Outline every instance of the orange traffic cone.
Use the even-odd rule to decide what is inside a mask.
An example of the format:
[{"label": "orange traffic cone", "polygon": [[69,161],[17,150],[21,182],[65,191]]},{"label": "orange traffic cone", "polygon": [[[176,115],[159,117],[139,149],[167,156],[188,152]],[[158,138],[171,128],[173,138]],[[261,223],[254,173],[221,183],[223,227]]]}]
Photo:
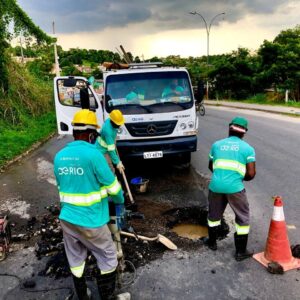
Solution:
[{"label": "orange traffic cone", "polygon": [[254,255],[252,257],[262,264],[267,267],[268,263],[273,262],[277,262],[283,267],[284,271],[286,271],[300,267],[300,260],[292,256],[291,250],[288,238],[283,209],[283,204],[281,196],[275,196],[273,216],[272,217],[270,224],[269,232],[267,241],[265,251]]}]

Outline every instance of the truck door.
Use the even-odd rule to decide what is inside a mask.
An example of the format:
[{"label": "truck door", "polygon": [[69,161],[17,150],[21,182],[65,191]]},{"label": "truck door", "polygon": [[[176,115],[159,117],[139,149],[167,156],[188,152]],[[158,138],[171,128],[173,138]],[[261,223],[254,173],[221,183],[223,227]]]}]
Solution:
[{"label": "truck door", "polygon": [[72,134],[72,122],[74,114],[80,109],[85,108],[95,111],[100,126],[103,122],[103,110],[101,102],[99,99],[92,86],[90,86],[86,78],[82,77],[69,77],[65,76],[63,77],[54,77],[54,93],[57,124],[58,134]]}]

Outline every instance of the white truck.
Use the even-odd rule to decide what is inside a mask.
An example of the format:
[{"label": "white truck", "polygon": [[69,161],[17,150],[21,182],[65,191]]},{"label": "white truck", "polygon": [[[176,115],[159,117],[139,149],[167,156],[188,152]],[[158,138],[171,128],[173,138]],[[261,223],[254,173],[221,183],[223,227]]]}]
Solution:
[{"label": "white truck", "polygon": [[196,114],[195,103],[191,82],[188,72],[185,68],[171,67],[165,67],[158,63],[145,63],[141,64],[130,64],[128,69],[107,70],[103,74],[104,89],[102,97],[96,94],[93,88],[84,77],[54,77],[54,86],[55,102],[58,130],[59,134],[72,134],[72,128],[71,124],[74,113],[81,108],[88,108],[96,112],[100,126],[112,110],[117,109],[121,110],[125,118],[125,123],[119,130],[117,138],[117,147],[122,159],[138,158],[147,159],[153,159],[171,156],[179,156],[182,162],[189,163],[191,156],[191,152],[196,151],[197,145],[198,118]]}]

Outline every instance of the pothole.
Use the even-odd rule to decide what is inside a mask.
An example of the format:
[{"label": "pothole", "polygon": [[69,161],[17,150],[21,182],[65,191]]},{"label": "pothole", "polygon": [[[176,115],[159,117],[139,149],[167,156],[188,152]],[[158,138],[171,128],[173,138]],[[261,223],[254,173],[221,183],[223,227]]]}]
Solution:
[{"label": "pothole", "polygon": [[177,224],[179,225],[175,225],[171,230],[171,231],[175,232],[178,236],[191,239],[194,240],[205,237],[208,235],[208,229],[207,227],[195,224]]},{"label": "pothole", "polygon": [[[178,237],[187,238],[194,241],[202,238],[208,236],[207,217],[207,210],[200,207],[194,206],[189,207],[174,208],[164,213],[166,217],[167,221],[167,226],[172,230],[170,231],[176,233]],[[228,235],[229,231],[229,227],[223,218],[221,224],[218,229],[218,240],[224,239]]]}]

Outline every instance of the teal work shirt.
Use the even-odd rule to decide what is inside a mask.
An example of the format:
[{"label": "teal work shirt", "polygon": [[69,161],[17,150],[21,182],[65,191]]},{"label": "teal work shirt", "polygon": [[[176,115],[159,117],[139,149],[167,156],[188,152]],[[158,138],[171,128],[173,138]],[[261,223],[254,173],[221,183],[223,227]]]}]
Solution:
[{"label": "teal work shirt", "polygon": [[104,123],[102,128],[101,131],[101,135],[97,140],[97,145],[100,149],[103,155],[104,154],[108,153],[110,157],[113,164],[116,165],[120,162],[120,159],[116,151],[116,147],[115,143],[118,129],[113,127],[111,123],[109,117]]},{"label": "teal work shirt", "polygon": [[91,228],[95,228],[105,225],[109,220],[108,195],[110,195],[113,201],[120,204],[124,203],[123,192],[119,183],[114,175],[111,171],[104,157],[95,146],[84,141],[75,141],[70,143],[56,154],[54,161],[54,172],[58,186],[61,206],[60,219],[79,226]]},{"label": "teal work shirt", "polygon": [[145,93],[144,89],[140,88],[138,88],[133,91],[132,91],[126,95],[126,100],[130,102],[130,101],[137,100],[144,100],[145,96]]},{"label": "teal work shirt", "polygon": [[174,96],[174,92],[176,92],[180,93],[184,92],[184,91],[183,87],[179,86],[176,86],[175,90],[173,89],[169,86],[167,87],[163,90],[162,97],[164,98],[168,96]]},{"label": "teal work shirt", "polygon": [[255,152],[254,148],[240,138],[233,136],[217,141],[212,145],[209,155],[209,159],[213,161],[213,172],[211,180],[209,187],[210,190],[216,193],[221,193],[230,194],[239,192],[244,189],[243,181],[246,171],[246,164],[251,162],[255,162]]},{"label": "teal work shirt", "polygon": [[128,101],[137,100],[138,98],[138,94],[136,92],[132,91],[130,93],[126,95],[126,100]]}]

